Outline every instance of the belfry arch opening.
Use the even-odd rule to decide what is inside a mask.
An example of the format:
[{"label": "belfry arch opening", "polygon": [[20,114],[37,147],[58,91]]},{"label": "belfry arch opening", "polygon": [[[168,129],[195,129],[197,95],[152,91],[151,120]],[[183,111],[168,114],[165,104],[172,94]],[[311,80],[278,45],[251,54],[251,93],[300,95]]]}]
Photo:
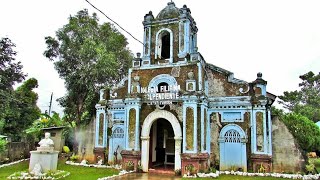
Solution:
[{"label": "belfry arch opening", "polygon": [[164,31],[162,34],[161,39],[162,44],[161,51],[161,59],[169,59],[170,57],[170,35],[168,31]]}]

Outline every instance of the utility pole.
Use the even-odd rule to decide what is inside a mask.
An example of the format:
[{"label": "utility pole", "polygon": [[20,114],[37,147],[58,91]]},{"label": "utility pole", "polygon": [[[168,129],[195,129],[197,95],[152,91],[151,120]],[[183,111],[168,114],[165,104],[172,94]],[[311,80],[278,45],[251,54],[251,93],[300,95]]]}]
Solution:
[{"label": "utility pole", "polygon": [[53,92],[52,92],[50,100],[49,111],[49,117],[51,113],[52,102]]}]

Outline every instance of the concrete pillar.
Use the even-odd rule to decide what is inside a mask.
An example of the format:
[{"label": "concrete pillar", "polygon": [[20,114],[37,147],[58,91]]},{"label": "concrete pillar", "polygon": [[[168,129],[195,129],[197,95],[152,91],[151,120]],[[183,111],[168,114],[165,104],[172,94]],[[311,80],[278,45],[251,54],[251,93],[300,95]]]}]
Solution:
[{"label": "concrete pillar", "polygon": [[178,170],[179,168],[181,171],[181,147],[182,137],[176,137],[174,138],[175,140],[175,165],[174,170]]},{"label": "concrete pillar", "polygon": [[143,172],[148,172],[149,156],[149,141],[150,137],[142,137],[141,135],[142,144],[141,159],[141,163]]}]

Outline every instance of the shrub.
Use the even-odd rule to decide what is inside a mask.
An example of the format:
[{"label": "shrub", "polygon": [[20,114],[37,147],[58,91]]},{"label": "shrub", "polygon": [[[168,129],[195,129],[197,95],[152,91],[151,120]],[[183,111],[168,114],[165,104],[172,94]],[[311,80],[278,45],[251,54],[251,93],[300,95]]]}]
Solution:
[{"label": "shrub", "polygon": [[310,164],[306,165],[306,169],[307,173],[309,173],[313,174],[314,173],[315,165],[312,163],[308,163]]},{"label": "shrub", "polygon": [[63,146],[63,152],[68,153],[70,152],[70,150],[68,146]]},{"label": "shrub", "polygon": [[306,117],[300,114],[292,113],[284,115],[282,119],[282,120],[294,137],[295,138],[302,149],[308,152],[318,150],[320,149],[320,130],[318,126],[312,121],[310,120]]},{"label": "shrub", "polygon": [[0,153],[4,152],[6,150],[6,146],[7,142],[5,139],[0,139]]},{"label": "shrub", "polygon": [[211,173],[216,173],[216,168],[212,167],[210,167],[209,170]]},{"label": "shrub", "polygon": [[74,153],[70,158],[71,161],[74,162],[78,161],[80,157],[78,155],[74,155]]},{"label": "shrub", "polygon": [[126,169],[127,171],[131,171],[134,170],[134,163],[132,161],[128,161],[126,164]]}]

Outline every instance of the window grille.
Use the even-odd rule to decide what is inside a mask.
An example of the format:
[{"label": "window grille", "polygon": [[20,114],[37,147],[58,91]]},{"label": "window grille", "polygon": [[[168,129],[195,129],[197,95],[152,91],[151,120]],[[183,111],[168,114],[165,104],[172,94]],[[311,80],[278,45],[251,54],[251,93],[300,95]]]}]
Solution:
[{"label": "window grille", "polygon": [[240,133],[237,131],[233,129],[232,130],[228,130],[225,134],[225,142],[234,143],[240,143],[241,141]]}]

